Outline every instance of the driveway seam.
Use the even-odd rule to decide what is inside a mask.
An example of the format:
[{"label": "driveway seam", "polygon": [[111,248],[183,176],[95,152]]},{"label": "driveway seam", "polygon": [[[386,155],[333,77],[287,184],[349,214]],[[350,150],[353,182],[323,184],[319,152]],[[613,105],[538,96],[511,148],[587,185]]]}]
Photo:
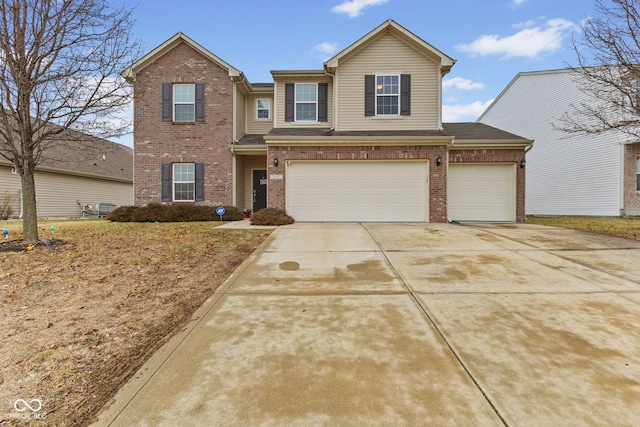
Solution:
[{"label": "driveway seam", "polygon": [[509,425],[496,406],[468,368],[433,319],[432,316],[420,302],[411,288],[407,284],[402,276],[387,256],[386,252],[378,240],[373,235],[369,229],[364,223],[359,224],[364,228],[371,238],[379,248],[389,267],[405,289],[407,290],[407,294],[419,308],[440,337],[459,364],[491,407],[496,415],[504,425],[508,427]]}]

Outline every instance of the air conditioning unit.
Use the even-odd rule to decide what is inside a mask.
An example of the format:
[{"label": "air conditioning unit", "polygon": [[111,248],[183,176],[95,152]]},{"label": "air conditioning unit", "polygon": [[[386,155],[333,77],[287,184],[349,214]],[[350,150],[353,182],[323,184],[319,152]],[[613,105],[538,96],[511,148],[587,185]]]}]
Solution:
[{"label": "air conditioning unit", "polygon": [[98,217],[103,217],[107,215],[113,211],[117,208],[117,205],[109,203],[100,203],[96,205],[96,210],[98,213]]}]

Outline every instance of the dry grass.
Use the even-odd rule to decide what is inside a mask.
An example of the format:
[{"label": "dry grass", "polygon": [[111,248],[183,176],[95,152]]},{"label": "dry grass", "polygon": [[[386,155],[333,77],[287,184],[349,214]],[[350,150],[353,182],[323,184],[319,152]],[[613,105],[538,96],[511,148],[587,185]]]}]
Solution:
[{"label": "dry grass", "polygon": [[[40,236],[51,238],[50,225],[55,224],[55,254],[40,244],[30,251],[12,252],[1,251],[11,243],[0,243],[0,334],[2,341],[0,361],[0,425],[45,425],[50,426],[87,425],[103,405],[152,353],[187,322],[191,315],[229,275],[269,234],[270,230],[227,230],[214,228],[220,223],[112,223],[100,220],[40,222]],[[26,413],[18,413],[12,406],[17,399],[42,401],[41,420],[31,420]],[[21,222],[5,223],[0,228],[8,229],[11,240],[21,239]]]},{"label": "dry grass", "polygon": [[592,217],[567,216],[557,217],[543,217],[527,216],[527,223],[554,226],[576,229],[610,235],[636,239],[640,240],[640,218]]}]

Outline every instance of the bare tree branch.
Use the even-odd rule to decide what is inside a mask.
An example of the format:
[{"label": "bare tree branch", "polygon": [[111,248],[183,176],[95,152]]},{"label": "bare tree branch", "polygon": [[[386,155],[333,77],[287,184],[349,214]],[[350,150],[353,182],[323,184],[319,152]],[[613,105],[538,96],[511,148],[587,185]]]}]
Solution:
[{"label": "bare tree branch", "polygon": [[[128,108],[132,99],[132,89],[119,74],[141,54],[139,42],[132,39],[133,11],[124,8],[116,9],[110,6],[108,0],[0,0],[0,156],[12,162],[21,177],[25,204],[23,225],[25,240],[37,239],[37,232],[35,204],[34,169],[46,156],[47,149],[62,144],[85,144],[92,139],[80,137],[79,131],[102,138],[117,137],[129,132],[129,124],[112,118]],[[89,150],[91,145],[81,148]]]},{"label": "bare tree branch", "polygon": [[571,111],[566,112],[554,126],[558,129],[571,133],[596,135],[612,131],[618,131],[640,140],[640,41],[638,32],[640,31],[640,13],[639,6],[635,0],[596,0],[596,16],[585,19],[581,26],[581,35],[578,39],[574,37],[573,46],[578,66],[574,68],[575,74],[575,81],[582,92],[589,96],[590,101],[571,106]]}]

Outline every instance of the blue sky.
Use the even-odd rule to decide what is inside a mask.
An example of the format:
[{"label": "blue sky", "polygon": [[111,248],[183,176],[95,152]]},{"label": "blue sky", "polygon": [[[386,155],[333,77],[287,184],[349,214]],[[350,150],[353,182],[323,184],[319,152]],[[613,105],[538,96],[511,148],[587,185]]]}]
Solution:
[{"label": "blue sky", "polygon": [[[564,68],[567,64],[575,65],[575,56],[571,49],[572,36],[579,37],[579,23],[594,13],[593,0],[453,0],[439,1],[417,0],[186,0],[180,3],[164,0],[138,0],[135,12],[134,36],[141,40],[147,53],[178,32],[182,32],[245,74],[251,83],[272,82],[270,70],[297,69],[321,69],[324,61],[348,46],[388,19],[392,19],[457,61],[452,70],[443,80],[443,122],[474,121],[515,76],[519,72]],[[131,146],[132,137],[120,141]],[[122,3],[117,0],[113,0],[114,5]]]}]

